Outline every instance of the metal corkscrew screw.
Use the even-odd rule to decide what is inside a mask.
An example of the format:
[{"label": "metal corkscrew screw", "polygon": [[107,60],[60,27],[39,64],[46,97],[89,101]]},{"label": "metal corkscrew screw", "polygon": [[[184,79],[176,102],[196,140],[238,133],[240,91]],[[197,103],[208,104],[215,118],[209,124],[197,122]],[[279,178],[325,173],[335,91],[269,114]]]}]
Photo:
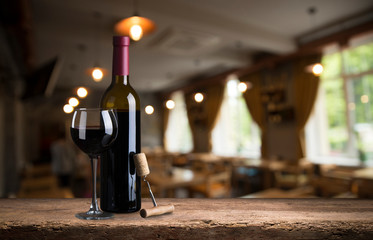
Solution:
[{"label": "metal corkscrew screw", "polygon": [[146,176],[144,176],[143,179],[144,182],[146,182],[148,187],[151,199],[155,208],[156,206],[157,208],[157,204],[154,196],[149,183],[146,179]]}]

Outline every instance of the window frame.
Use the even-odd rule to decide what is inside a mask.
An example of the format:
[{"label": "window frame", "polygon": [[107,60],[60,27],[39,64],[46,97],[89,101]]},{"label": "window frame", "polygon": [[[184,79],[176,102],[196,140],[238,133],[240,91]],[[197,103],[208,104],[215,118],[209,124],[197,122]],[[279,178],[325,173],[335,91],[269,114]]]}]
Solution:
[{"label": "window frame", "polygon": [[[354,89],[350,87],[356,81],[363,78],[364,76],[373,75],[373,68],[357,73],[347,73],[347,64],[346,66],[347,51],[351,50],[365,44],[373,44],[373,33],[372,37],[364,43],[361,43],[357,45],[350,44],[350,47],[340,48],[338,45],[328,46],[325,50],[323,55],[338,53],[340,56],[341,71],[338,75],[324,78],[320,76],[320,88],[322,88],[322,81],[328,80],[331,81],[341,79],[343,87],[343,92],[345,104],[345,112],[347,132],[347,147],[345,153],[337,156],[329,155],[323,155],[320,147],[322,143],[317,144],[320,145],[315,148],[309,142],[312,137],[313,144],[316,140],[318,134],[321,137],[319,133],[311,133],[310,124],[314,125],[315,128],[317,124],[315,118],[321,117],[315,116],[315,112],[320,100],[320,94],[322,89],[319,89],[315,104],[314,109],[306,126],[306,147],[307,149],[306,153],[309,160],[315,163],[324,164],[332,164],[352,166],[356,166],[361,165],[358,155],[357,150],[358,149],[357,142],[354,132],[354,126],[356,123],[354,120],[354,113],[349,108],[349,103],[355,103],[354,96]],[[365,164],[373,167],[373,159],[368,159]],[[309,149],[313,149],[311,155]],[[309,138],[307,135],[314,135]],[[326,129],[329,129],[328,124]],[[316,148],[317,153],[314,152]],[[373,98],[369,100],[373,101]],[[319,142],[323,142],[319,139]],[[329,144],[331,143],[327,140]]]}]

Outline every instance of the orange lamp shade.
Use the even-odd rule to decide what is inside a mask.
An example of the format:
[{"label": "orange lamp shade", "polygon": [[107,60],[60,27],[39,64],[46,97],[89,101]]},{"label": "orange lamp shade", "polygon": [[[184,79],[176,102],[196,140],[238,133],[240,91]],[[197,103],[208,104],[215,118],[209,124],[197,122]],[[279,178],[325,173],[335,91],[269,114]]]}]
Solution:
[{"label": "orange lamp shade", "polygon": [[114,27],[115,32],[121,35],[129,35],[132,39],[136,41],[140,40],[142,36],[152,32],[155,30],[155,23],[151,20],[150,19],[138,16],[131,16],[133,17],[126,18],[118,22]]}]

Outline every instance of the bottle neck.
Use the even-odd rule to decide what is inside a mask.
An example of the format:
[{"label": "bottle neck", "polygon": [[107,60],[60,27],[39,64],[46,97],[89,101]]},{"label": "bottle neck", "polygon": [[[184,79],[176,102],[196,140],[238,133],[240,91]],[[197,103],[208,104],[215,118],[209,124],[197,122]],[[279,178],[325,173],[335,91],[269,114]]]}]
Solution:
[{"label": "bottle neck", "polygon": [[113,71],[112,73],[113,77],[113,81],[116,76],[126,76],[127,81],[128,83],[129,67],[129,53],[128,46],[126,45],[115,45],[114,43],[113,54]]},{"label": "bottle neck", "polygon": [[126,85],[130,85],[129,80],[129,76],[127,75],[113,75],[112,78],[112,83],[117,84]]}]

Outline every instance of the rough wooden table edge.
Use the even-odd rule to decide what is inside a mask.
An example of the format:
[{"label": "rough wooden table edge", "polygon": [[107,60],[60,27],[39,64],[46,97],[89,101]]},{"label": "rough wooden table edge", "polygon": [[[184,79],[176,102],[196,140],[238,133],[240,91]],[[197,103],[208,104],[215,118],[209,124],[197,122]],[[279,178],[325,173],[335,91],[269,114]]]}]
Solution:
[{"label": "rough wooden table edge", "polygon": [[[99,222],[85,221],[78,221],[70,216],[72,210],[56,206],[57,212],[61,210],[65,217],[67,212],[71,222],[60,220],[52,221],[48,218],[40,222],[26,224],[21,221],[7,221],[0,213],[0,235],[2,239],[19,239],[27,237],[29,239],[72,239],[76,238],[103,239],[119,238],[124,236],[128,239],[218,239],[249,239],[260,239],[264,238],[287,239],[373,239],[373,200],[346,199],[225,199],[157,199],[160,204],[174,203],[175,207],[175,213],[157,218],[142,219],[136,214],[120,215],[116,220]],[[334,221],[327,220],[311,221],[297,220],[297,216],[290,216],[290,220],[295,217],[295,221],[289,221],[281,215],[296,212],[306,203],[312,203],[319,206],[310,206],[318,211],[304,209],[302,213],[312,213],[326,209],[328,213],[321,216],[335,215],[342,218]],[[23,199],[9,200],[0,199],[0,209],[11,203],[15,205],[25,202],[44,203],[51,201],[55,203],[60,201],[69,203],[73,206],[84,209],[84,204],[89,203],[89,199]],[[250,204],[244,208],[231,210],[231,214],[239,214],[239,210],[244,212],[237,219],[228,212],[229,206],[222,209],[211,209],[205,212],[196,210],[197,202],[204,208],[216,205],[220,207],[228,203]],[[347,221],[342,219],[343,216],[354,216],[357,212],[356,220]],[[53,213],[54,209],[50,209],[40,206],[44,214]],[[151,206],[151,199],[143,199],[143,205]],[[251,209],[258,206],[267,206],[268,209],[257,210]],[[185,211],[192,216],[183,216],[180,211]],[[249,214],[253,219],[243,218],[244,214]],[[177,221],[176,217],[184,218],[188,221]],[[214,217],[214,213],[218,216],[228,219],[219,219]],[[27,209],[15,207],[19,210],[27,212]],[[333,205],[341,209],[333,210]],[[271,220],[271,213],[275,214]],[[163,220],[167,224],[160,224]],[[343,212],[343,209],[352,211]],[[291,210],[282,209],[287,207]],[[255,217],[260,220],[256,222]]]}]

